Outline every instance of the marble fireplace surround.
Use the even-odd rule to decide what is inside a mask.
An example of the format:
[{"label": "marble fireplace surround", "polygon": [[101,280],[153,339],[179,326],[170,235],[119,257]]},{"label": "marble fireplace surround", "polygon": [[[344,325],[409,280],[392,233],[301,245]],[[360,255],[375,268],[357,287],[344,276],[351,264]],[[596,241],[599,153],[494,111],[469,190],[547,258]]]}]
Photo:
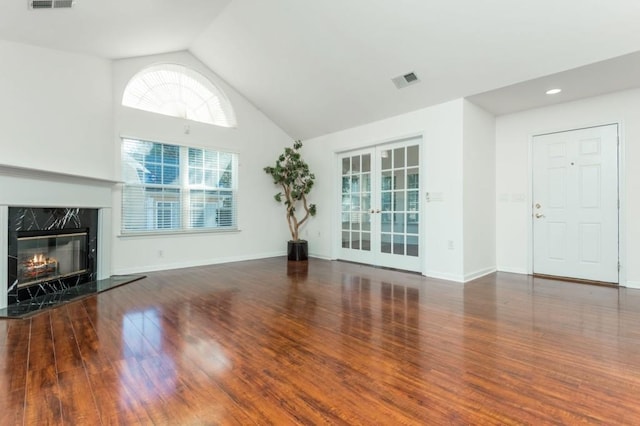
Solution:
[{"label": "marble fireplace surround", "polygon": [[111,224],[112,190],[117,181],[13,166],[0,164],[0,233],[0,309],[7,307],[8,297],[8,241],[9,207],[68,208],[97,209],[98,214],[96,271],[95,275],[98,280],[109,278],[111,274],[111,241],[112,237]]}]

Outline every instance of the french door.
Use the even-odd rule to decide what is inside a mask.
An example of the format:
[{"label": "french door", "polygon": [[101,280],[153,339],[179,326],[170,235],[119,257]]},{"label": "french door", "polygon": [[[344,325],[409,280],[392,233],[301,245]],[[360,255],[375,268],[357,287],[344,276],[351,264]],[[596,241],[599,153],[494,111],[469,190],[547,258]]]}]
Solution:
[{"label": "french door", "polygon": [[339,154],[340,188],[341,199],[339,239],[340,243],[338,258],[346,260],[413,271],[421,271],[420,220],[420,137],[377,147]]}]

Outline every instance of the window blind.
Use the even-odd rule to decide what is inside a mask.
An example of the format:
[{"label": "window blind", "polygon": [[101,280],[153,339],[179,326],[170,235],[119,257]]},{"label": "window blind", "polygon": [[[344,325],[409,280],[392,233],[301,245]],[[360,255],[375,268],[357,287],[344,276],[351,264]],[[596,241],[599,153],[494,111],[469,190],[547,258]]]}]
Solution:
[{"label": "window blind", "polygon": [[237,230],[237,154],[215,150],[130,139],[122,139],[122,176],[124,183],[122,194],[122,233],[127,234],[208,230]]}]

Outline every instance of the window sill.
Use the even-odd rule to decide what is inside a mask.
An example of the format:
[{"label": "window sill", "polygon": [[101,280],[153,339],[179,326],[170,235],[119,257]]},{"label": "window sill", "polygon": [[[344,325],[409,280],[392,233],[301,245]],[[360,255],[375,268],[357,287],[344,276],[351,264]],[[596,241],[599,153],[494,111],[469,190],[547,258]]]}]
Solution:
[{"label": "window sill", "polygon": [[185,230],[166,232],[146,232],[119,234],[118,233],[117,238],[128,239],[133,239],[151,237],[151,238],[166,237],[196,236],[200,235],[223,234],[233,234],[240,233],[241,229],[204,229],[202,230]]}]

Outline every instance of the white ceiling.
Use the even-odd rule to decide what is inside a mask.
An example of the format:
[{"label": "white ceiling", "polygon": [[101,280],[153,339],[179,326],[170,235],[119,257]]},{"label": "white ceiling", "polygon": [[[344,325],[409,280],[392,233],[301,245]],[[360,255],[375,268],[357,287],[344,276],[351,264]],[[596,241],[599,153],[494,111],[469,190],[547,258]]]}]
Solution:
[{"label": "white ceiling", "polygon": [[32,10],[28,8],[28,0],[3,0],[0,6],[0,38],[3,39],[87,54],[113,59],[147,55],[188,49],[193,40],[215,19],[231,0],[75,0],[75,5],[70,9],[45,9]]},{"label": "white ceiling", "polygon": [[[0,38],[110,58],[121,58],[187,49],[238,90],[294,138],[310,138],[465,96],[498,114],[640,86],[640,32],[640,1],[628,0],[386,0],[79,0],[71,10],[28,11],[26,0],[10,0],[0,4]],[[422,82],[398,91],[390,78],[414,71]],[[539,91],[557,83],[563,86],[562,94],[551,99]],[[625,55],[610,62],[601,62]]]}]

